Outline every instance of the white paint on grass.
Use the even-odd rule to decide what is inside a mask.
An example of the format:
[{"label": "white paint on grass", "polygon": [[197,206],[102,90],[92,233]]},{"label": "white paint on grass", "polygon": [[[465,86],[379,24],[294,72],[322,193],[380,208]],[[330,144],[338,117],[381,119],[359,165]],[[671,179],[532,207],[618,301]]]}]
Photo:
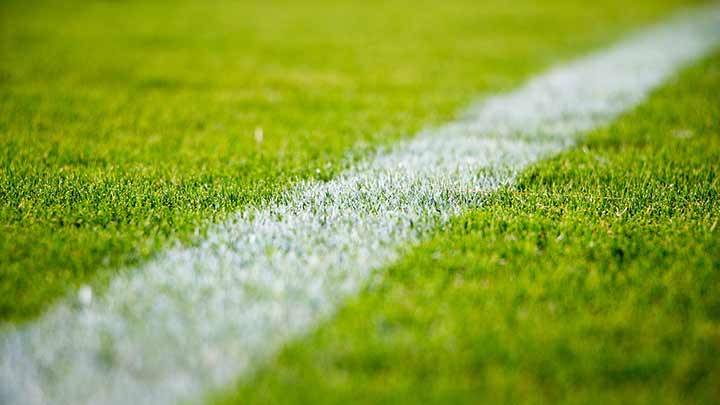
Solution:
[{"label": "white paint on grass", "polygon": [[481,201],[485,194],[509,182],[526,166],[571,145],[577,134],[607,123],[645,98],[647,93],[683,65],[708,52],[720,39],[720,8],[711,7],[642,32],[616,46],[539,76],[515,92],[488,99],[457,122],[422,134],[372,158],[329,182],[304,182],[284,193],[278,201],[244,211],[225,223],[214,226],[199,246],[170,249],[142,267],[120,274],[103,294],[93,297],[90,289],[60,305],[33,323],[3,333],[0,344],[0,402],[10,404],[52,403],[57,404],[157,404],[200,400],[205,391],[226,385],[278,350],[284,342],[303,333],[333,311],[345,297],[356,292],[373,270],[388,264],[431,229]]}]

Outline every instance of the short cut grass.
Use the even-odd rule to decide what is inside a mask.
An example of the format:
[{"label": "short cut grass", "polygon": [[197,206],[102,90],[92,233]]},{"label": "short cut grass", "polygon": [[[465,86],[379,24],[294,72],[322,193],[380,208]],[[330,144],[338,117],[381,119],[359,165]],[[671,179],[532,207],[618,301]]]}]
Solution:
[{"label": "short cut grass", "polygon": [[494,194],[483,207],[458,218],[398,263],[380,273],[361,295],[349,302],[334,318],[308,337],[290,345],[253,378],[243,382],[235,392],[215,399],[220,403],[535,403],[716,403],[720,401],[720,99],[720,53],[688,71],[610,127],[591,133],[581,147],[530,168],[520,178],[518,184]]},{"label": "short cut grass", "polygon": [[0,7],[0,322],[31,319],[70,289],[87,282],[100,286],[122,266],[134,266],[174,240],[189,242],[195,230],[247,205],[270,198],[298,178],[327,178],[343,168],[343,156],[411,135],[423,127],[444,122],[477,95],[510,89],[535,72],[582,52],[609,43],[633,27],[650,22],[689,0],[605,0],[597,2],[508,0],[411,1],[263,1],[215,1],[39,2],[3,1]]}]

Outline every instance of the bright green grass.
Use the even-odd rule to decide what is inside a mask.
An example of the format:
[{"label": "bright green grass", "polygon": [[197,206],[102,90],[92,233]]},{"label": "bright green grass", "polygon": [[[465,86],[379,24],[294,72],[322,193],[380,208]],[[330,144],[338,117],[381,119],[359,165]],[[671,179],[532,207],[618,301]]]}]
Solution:
[{"label": "bright green grass", "polygon": [[[349,150],[358,151],[412,134],[422,127],[442,122],[480,93],[511,88],[528,75],[583,51],[611,42],[628,29],[653,20],[690,0],[606,0],[599,2],[515,0],[372,1],[136,2],[35,2],[3,1],[0,7],[0,321],[31,318],[70,288],[89,281],[100,285],[120,267],[137,263],[173,240],[189,241],[194,230],[248,204],[268,198],[298,178],[330,176],[339,170]],[[253,133],[258,126],[264,130],[264,142],[256,143]]]},{"label": "bright green grass", "polygon": [[591,134],[583,146],[527,170],[515,186],[496,193],[483,208],[466,213],[398,263],[385,271],[358,297],[350,301],[335,318],[305,339],[290,345],[256,377],[245,382],[227,402],[248,403],[516,403],[630,403],[718,403],[720,393],[720,53],[655,94],[651,100],[610,127]]}]

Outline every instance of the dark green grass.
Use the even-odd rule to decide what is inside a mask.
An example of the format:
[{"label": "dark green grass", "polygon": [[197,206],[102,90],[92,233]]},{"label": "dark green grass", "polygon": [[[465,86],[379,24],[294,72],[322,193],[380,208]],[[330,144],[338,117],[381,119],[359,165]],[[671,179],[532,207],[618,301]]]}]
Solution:
[{"label": "dark green grass", "polygon": [[485,207],[463,215],[395,265],[382,272],[359,297],[350,301],[335,318],[305,339],[289,345],[274,361],[220,402],[235,403],[584,403],[718,403],[720,397],[720,54],[690,70],[656,94],[648,102],[610,127],[591,134],[581,147],[532,168],[523,174],[516,185],[491,196]]},{"label": "dark green grass", "polygon": [[[248,204],[269,198],[299,177],[328,177],[342,168],[342,158],[350,150],[359,151],[415,133],[420,128],[447,120],[475,96],[511,88],[530,74],[586,50],[609,43],[631,28],[655,19],[693,0],[604,0],[599,2],[514,0],[390,1],[262,1],[81,1],[3,1],[0,7],[0,322],[22,320],[36,315],[63,293],[86,281],[100,285],[120,267],[136,264],[173,240],[189,241],[194,230]],[[257,127],[263,128],[264,142],[256,143],[253,135]]]}]

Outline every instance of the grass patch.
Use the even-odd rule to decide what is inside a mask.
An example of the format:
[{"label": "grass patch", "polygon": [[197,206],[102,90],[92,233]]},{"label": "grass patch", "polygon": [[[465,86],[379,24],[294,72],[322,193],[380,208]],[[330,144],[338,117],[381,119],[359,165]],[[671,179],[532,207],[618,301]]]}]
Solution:
[{"label": "grass patch", "polygon": [[289,345],[270,364],[218,403],[500,403],[714,403],[720,401],[720,148],[720,54],[691,69],[652,96],[650,100],[609,127],[589,134],[583,146],[532,167],[523,174],[516,185],[492,195],[485,207],[466,213],[377,277],[360,296],[350,301],[332,320],[307,337]]},{"label": "grass patch", "polygon": [[327,178],[343,168],[344,156],[412,134],[422,127],[444,122],[479,93],[509,89],[530,74],[573,55],[611,41],[629,29],[694,1],[674,0],[637,0],[631,7],[619,0],[585,3],[568,0],[537,1],[465,0],[417,2],[403,1],[332,2],[312,1],[208,1],[46,2],[4,1],[0,7],[0,322],[32,318],[68,290],[88,281],[100,286],[121,267],[136,265],[173,240],[191,241],[196,229],[246,205],[270,198],[299,178]]}]

